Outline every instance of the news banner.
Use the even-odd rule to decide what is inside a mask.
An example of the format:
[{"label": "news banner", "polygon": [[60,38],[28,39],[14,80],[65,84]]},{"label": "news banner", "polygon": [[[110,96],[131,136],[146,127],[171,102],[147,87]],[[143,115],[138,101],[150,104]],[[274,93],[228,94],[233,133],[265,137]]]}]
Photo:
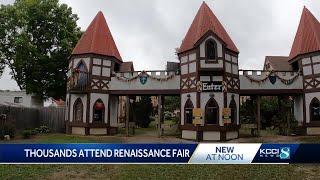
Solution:
[{"label": "news banner", "polygon": [[0,144],[0,164],[91,164],[114,164],[118,163],[125,164],[280,164],[303,163],[320,163],[320,144],[221,144],[202,143],[198,144]]}]

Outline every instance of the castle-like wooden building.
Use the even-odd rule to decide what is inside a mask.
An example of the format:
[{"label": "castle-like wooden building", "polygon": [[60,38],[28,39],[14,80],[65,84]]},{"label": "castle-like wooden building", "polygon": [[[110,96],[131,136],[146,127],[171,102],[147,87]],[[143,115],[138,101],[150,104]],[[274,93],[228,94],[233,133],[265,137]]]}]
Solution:
[{"label": "castle-like wooden building", "polygon": [[[119,96],[126,96],[126,105],[129,110],[130,96],[149,95],[158,96],[159,110],[162,111],[163,95],[181,95],[181,120],[180,129],[182,133],[182,138],[196,140],[226,140],[238,138],[240,125],[239,116],[240,96],[253,96],[257,98],[259,107],[259,96],[276,95],[286,95],[294,98],[294,115],[300,126],[309,135],[320,134],[320,23],[306,7],[304,9],[291,52],[288,56],[267,56],[265,62],[264,69],[260,71],[252,70],[239,70],[239,51],[229,35],[207,4],[203,2],[179,48],[178,55],[180,62],[165,71],[134,71],[133,62],[124,62],[118,50],[103,14],[99,12],[89,26],[74,49],[69,61],[67,104],[67,112],[66,117],[68,133],[87,135],[111,135],[116,133],[119,126]],[[193,124],[193,109],[202,109],[203,117],[197,125]],[[230,112],[229,122],[225,122],[223,114],[227,108]]]}]

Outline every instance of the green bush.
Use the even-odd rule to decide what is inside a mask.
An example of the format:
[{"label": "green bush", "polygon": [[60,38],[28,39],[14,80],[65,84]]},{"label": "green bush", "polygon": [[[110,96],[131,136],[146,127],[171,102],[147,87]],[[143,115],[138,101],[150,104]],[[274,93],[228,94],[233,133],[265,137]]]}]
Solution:
[{"label": "green bush", "polygon": [[24,130],[22,133],[23,138],[26,139],[30,138],[32,134],[31,130]]},{"label": "green bush", "polygon": [[14,138],[16,130],[15,127],[14,123],[11,121],[6,121],[3,126],[0,127],[0,139],[3,140],[5,135],[9,135],[11,137],[9,138]]},{"label": "green bush", "polygon": [[41,127],[34,129],[40,134],[46,134],[50,132],[49,128],[46,126],[39,126]]},{"label": "green bush", "polygon": [[32,130],[31,131],[31,135],[37,135],[38,133],[39,132],[35,129],[34,129]]}]

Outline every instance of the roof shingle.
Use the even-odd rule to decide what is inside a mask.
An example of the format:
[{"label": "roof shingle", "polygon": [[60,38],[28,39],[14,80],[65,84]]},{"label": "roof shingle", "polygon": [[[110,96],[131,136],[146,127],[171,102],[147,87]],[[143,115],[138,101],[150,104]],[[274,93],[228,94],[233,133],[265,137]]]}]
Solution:
[{"label": "roof shingle", "polygon": [[293,43],[289,58],[290,61],[299,55],[300,55],[312,52],[319,51],[320,49],[320,23],[306,7],[304,7],[299,26]]},{"label": "roof shingle", "polygon": [[180,47],[179,52],[184,52],[194,48],[194,46],[198,40],[204,36],[208,31],[212,31],[213,32],[225,43],[227,48],[237,53],[239,53],[239,51],[234,43],[222,25],[205,2],[203,2],[200,8],[197,13],[197,14],[190,27]]},{"label": "roof shingle", "polygon": [[288,61],[288,57],[286,56],[266,56],[265,59],[265,63],[269,62],[272,67],[273,70],[278,71],[292,71],[292,67]]},{"label": "roof shingle", "polygon": [[113,38],[106,21],[102,12],[100,10],[96,16],[78,42],[71,55],[75,55],[91,53],[96,54],[108,56],[112,56],[116,58],[121,61],[122,61],[122,59],[115,43]]}]

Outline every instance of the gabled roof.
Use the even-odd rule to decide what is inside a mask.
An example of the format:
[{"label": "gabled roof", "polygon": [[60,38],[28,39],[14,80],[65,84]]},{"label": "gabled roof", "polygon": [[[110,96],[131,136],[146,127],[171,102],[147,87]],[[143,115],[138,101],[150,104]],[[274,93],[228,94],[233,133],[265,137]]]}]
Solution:
[{"label": "gabled roof", "polygon": [[121,63],[119,70],[121,72],[130,72],[134,71],[134,69],[133,62],[129,61],[130,62],[125,62]]},{"label": "gabled roof", "polygon": [[273,70],[278,71],[292,71],[292,67],[288,61],[288,57],[286,56],[266,56],[265,59],[265,65],[268,61],[269,63],[272,67]]},{"label": "gabled roof", "polygon": [[194,46],[198,40],[204,36],[208,31],[212,31],[213,32],[225,43],[227,48],[237,53],[239,53],[239,51],[222,25],[205,2],[203,2],[186,35],[180,47],[179,51],[180,53],[194,48]]},{"label": "gabled roof", "polygon": [[319,22],[306,7],[304,7],[299,26],[294,40],[290,54],[289,59],[290,60],[294,59],[296,56],[312,52],[319,51],[320,49],[320,24]]},{"label": "gabled roof", "polygon": [[92,53],[95,54],[108,56],[112,56],[116,58],[121,61],[122,61],[122,59],[115,43],[113,38],[106,21],[102,12],[100,11],[95,17],[81,38],[78,42],[72,53],[72,55],[76,55]]}]

